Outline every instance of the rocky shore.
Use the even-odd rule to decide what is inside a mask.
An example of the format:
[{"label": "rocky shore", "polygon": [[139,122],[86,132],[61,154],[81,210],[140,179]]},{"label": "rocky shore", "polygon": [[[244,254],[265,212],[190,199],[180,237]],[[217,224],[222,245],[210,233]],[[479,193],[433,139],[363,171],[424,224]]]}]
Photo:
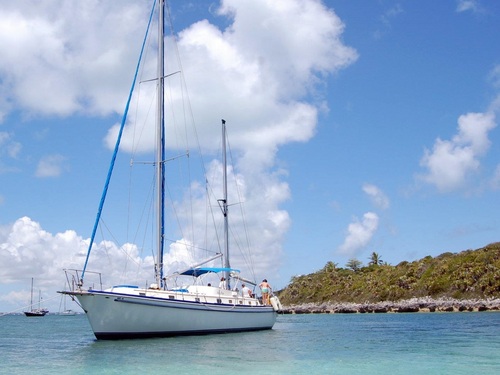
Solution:
[{"label": "rocky shore", "polygon": [[287,314],[317,314],[374,313],[397,313],[420,312],[457,312],[490,311],[500,311],[500,299],[472,300],[458,300],[449,298],[435,299],[427,297],[425,298],[415,298],[395,302],[391,301],[386,301],[374,303],[335,303],[331,302],[319,304],[307,304],[284,306],[282,313]]}]

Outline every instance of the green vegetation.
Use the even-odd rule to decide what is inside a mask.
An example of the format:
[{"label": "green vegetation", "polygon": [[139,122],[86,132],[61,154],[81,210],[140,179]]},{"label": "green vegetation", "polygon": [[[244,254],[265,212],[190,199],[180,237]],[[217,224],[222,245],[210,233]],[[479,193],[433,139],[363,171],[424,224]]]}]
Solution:
[{"label": "green vegetation", "polygon": [[278,293],[281,302],[286,305],[297,304],[333,302],[372,303],[384,301],[395,301],[417,297],[431,297],[435,298],[448,297],[456,299],[483,299],[500,297],[500,242],[475,250],[467,250],[457,254],[445,253],[434,258],[429,256],[417,261],[411,262],[404,261],[395,266],[382,263],[380,254],[372,253],[368,266],[363,267],[360,261],[351,258],[344,268],[339,268],[334,262],[328,262],[322,270],[311,274],[293,277],[289,285]]}]

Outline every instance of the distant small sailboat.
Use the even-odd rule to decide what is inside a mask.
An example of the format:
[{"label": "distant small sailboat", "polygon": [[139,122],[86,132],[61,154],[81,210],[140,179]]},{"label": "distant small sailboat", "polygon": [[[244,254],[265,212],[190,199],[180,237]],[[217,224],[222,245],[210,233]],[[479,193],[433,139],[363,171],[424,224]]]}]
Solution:
[{"label": "distant small sailboat", "polygon": [[[76,312],[74,310],[70,309],[68,309],[66,305],[66,301],[67,297],[64,295],[62,295],[62,298],[59,310],[60,311],[58,315],[65,316],[72,316],[76,315]],[[63,305],[63,309],[61,312],[61,303]]]},{"label": "distant small sailboat", "polygon": [[39,300],[38,305],[39,307],[35,309],[33,307],[33,288],[34,280],[32,277],[31,286],[31,294],[30,307],[30,311],[25,311],[24,314],[28,317],[40,317],[44,316],[49,312],[47,309],[43,308],[40,307],[41,303],[41,295],[39,291]]},{"label": "distant small sailboat", "polygon": [[76,312],[70,309],[66,310],[65,310],[58,315],[65,316],[75,316],[76,314]]}]

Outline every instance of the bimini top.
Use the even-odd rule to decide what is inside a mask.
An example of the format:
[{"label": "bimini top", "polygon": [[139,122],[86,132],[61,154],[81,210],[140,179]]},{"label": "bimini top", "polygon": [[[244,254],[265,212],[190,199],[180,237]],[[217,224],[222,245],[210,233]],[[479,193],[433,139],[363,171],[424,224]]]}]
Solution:
[{"label": "bimini top", "polygon": [[180,273],[180,275],[193,276],[198,277],[207,273],[216,273],[223,272],[238,273],[241,271],[239,270],[230,268],[220,267],[198,267],[194,268],[191,268]]}]

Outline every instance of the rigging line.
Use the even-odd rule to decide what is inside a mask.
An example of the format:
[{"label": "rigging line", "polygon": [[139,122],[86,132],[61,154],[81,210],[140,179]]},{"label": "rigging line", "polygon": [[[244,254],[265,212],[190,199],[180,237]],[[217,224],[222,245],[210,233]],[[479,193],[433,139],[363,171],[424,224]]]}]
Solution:
[{"label": "rigging line", "polygon": [[[208,206],[207,210],[211,215],[212,222],[214,225],[214,231],[215,239],[217,243],[217,249],[221,252],[222,252],[221,247],[221,242],[219,234],[219,230],[217,230],[217,229],[214,211],[212,208],[210,200],[210,196],[209,187],[211,188],[211,185],[208,184],[208,181],[206,181],[205,187],[206,205]],[[206,227],[207,237],[208,235],[208,218],[206,221]],[[208,247],[208,237],[207,239],[207,249]]]},{"label": "rigging line", "polygon": [[[148,109],[146,113],[139,131],[138,123],[140,96],[141,98],[141,83],[138,86],[135,115],[135,119],[132,123],[133,131],[133,142],[132,140],[133,149],[131,153],[131,157],[129,167],[129,180],[128,184],[129,188],[128,203],[128,212],[127,229],[126,234],[130,233],[132,202],[132,194],[134,183],[133,174],[134,176],[134,167],[136,163],[135,159],[141,144],[148,122],[153,107],[156,102],[156,95],[151,95],[151,97]],[[137,237],[137,231],[140,229],[138,224],[136,233],[134,237],[134,242]],[[142,64],[141,77],[144,73],[144,64]],[[147,51],[144,59],[146,59],[148,53]],[[148,37],[148,45],[149,43],[150,36]],[[142,81],[138,83],[145,82]]]},{"label": "rigging line", "polygon": [[[139,106],[142,88],[141,85],[142,81],[140,81],[138,87],[135,103],[135,120],[131,122],[133,131],[132,133],[133,137],[132,143],[133,147],[131,153],[131,157],[129,167],[128,196],[128,215],[126,233],[130,233],[132,203],[132,194],[134,183],[133,175],[135,169],[133,168],[136,163],[135,160],[142,139],[155,102],[155,95],[152,95],[148,110],[143,120],[142,126],[140,128],[140,132],[138,126]],[[144,75],[145,64],[141,64],[141,70],[140,77]],[[146,49],[146,53],[143,60],[147,59],[148,49]],[[147,38],[149,46],[150,35]],[[134,236],[134,242],[137,235]]]},{"label": "rigging line", "polygon": [[[186,112],[188,114],[192,126],[192,130],[195,138],[198,152],[200,159],[200,167],[205,177],[207,173],[206,168],[206,164],[204,160],[200,142],[195,123],[193,111],[191,106],[190,97],[184,74],[181,73],[181,90],[183,111],[182,111],[184,118],[184,123],[188,124]],[[169,20],[170,32],[172,36],[172,41],[175,51],[175,56],[177,60],[177,63],[180,68],[181,72],[184,71],[180,56],[179,47],[177,43],[177,39],[175,35],[175,31],[173,27],[172,15],[170,7],[167,1],[166,6],[166,12]],[[187,132],[187,126],[183,129],[185,130],[186,144],[188,148],[190,147],[189,142],[189,138]],[[213,209],[210,205],[208,207],[212,214],[212,218],[214,216]],[[191,169],[188,167],[188,174],[191,175]],[[194,235],[194,228],[192,228],[192,232]],[[192,221],[192,226],[195,224]]]},{"label": "rigging line", "polygon": [[[102,233],[102,229],[103,227],[107,229],[108,235],[112,238],[114,243],[118,244],[119,243],[118,239],[114,236],[113,235],[110,229],[107,225],[105,221],[101,218],[100,220],[101,226],[100,224],[101,238],[105,238],[104,234]],[[138,262],[128,254],[128,252],[124,250],[123,246],[118,246],[118,249],[120,249],[126,257],[128,259],[135,263],[138,267],[141,264]],[[104,248],[108,259],[108,261],[111,265],[112,261],[112,260],[108,252],[109,249],[105,240]]]},{"label": "rigging line", "polygon": [[[143,207],[139,216],[139,220],[137,224],[136,230],[133,237],[131,241],[132,243],[136,243],[139,236],[140,229],[144,228],[144,237],[146,236],[146,230],[149,225],[149,219],[151,215],[145,213],[149,210],[151,214],[153,203],[154,198],[155,178],[155,174],[153,174],[150,184],[149,192],[145,199]],[[144,249],[144,245],[145,241],[144,238],[142,244]],[[143,224],[144,220],[147,223]],[[143,219],[146,218],[146,220]]]},{"label": "rigging line", "polygon": [[[171,203],[172,212],[175,219],[180,232],[183,239],[187,238],[186,237],[184,233],[183,227],[177,210],[175,205]],[[181,241],[183,242],[176,241],[172,241],[181,244],[185,246],[186,250],[190,251],[190,249],[194,249],[196,248],[194,239],[193,237],[192,244],[188,245],[187,241]],[[167,183],[165,187],[168,194],[171,202],[174,202],[171,191],[168,184]]]},{"label": "rigging line", "polygon": [[[243,202],[241,195],[241,192],[238,184],[236,180],[235,185],[239,203],[243,226],[246,239],[246,245],[248,250],[248,254],[245,254],[241,248],[240,251],[247,264],[248,264],[252,274],[252,276],[255,280],[254,263],[251,248],[250,237],[249,239],[247,224],[245,218],[246,216],[244,211]],[[228,135],[226,141],[229,152],[231,163],[233,167],[233,176],[235,176],[235,165],[233,156],[232,151],[229,140],[229,136]],[[233,235],[235,239],[237,238]],[[227,129],[226,132],[227,135]]]},{"label": "rigging line", "polygon": [[146,42],[153,16],[156,3],[155,3],[151,11],[145,37],[141,48],[141,52],[139,58],[134,76],[132,86],[127,101],[115,147],[113,154],[104,189],[99,205],[97,216],[94,225],[84,265],[81,276],[80,284],[83,284],[83,281],[95,236],[100,219],[112,173],[114,166],[120,143],[131,100],[135,85]]},{"label": "rigging line", "polygon": [[[103,233],[103,227],[106,228],[110,236],[113,237],[111,233],[111,232],[102,218],[101,217],[100,222],[99,229],[101,238],[104,239],[105,237]],[[104,241],[104,251],[107,258],[108,264],[112,264],[108,249],[108,243]],[[116,239],[114,238],[113,239],[116,243]]]},{"label": "rigging line", "polygon": [[195,244],[190,244],[186,241],[180,241],[175,239],[165,238],[165,241],[171,243],[171,244],[176,243],[181,244],[187,248],[203,251],[213,254],[218,254],[219,252],[202,247],[194,245]]},{"label": "rigging line", "polygon": [[[144,226],[141,255],[143,254],[143,251],[146,247],[146,241],[148,237],[151,241],[150,246],[152,258],[156,261],[155,257],[156,255],[154,251],[153,252],[154,246],[153,242],[154,236],[154,227],[152,218],[154,214],[154,210],[155,182],[156,177],[154,173],[153,174],[148,197],[145,202],[140,220],[141,224],[144,216],[146,218]],[[137,227],[136,239],[138,237],[140,224]],[[150,228],[151,232],[149,236],[147,234],[147,229]],[[141,271],[137,268],[137,274]],[[149,204],[145,203],[149,202]]]},{"label": "rigging line", "polygon": [[[134,124],[133,129],[133,143],[134,147],[131,153],[134,157],[136,155],[145,127],[145,123],[146,123],[152,108],[155,102],[155,95],[152,95],[151,102],[144,120],[144,125],[143,123],[142,130],[139,135],[139,139],[136,143],[136,133],[138,121],[139,111],[139,106],[140,100],[138,99],[142,97],[141,90],[142,92],[142,83],[148,81],[139,81],[138,89],[135,102],[135,120],[131,123]],[[144,75],[146,64],[141,64],[141,69],[140,76],[143,77]],[[146,61],[149,54],[149,49],[146,49],[144,58],[141,60]],[[150,46],[151,34],[147,34],[147,40],[146,44]]]},{"label": "rigging line", "polygon": [[[212,175],[210,176],[207,175],[207,171],[205,171],[205,192],[207,200],[208,211],[210,212],[214,231],[215,238],[219,251],[222,252],[222,245],[220,235],[220,227],[217,223],[218,220],[215,219],[214,207],[220,208],[217,195],[214,191],[212,185],[209,181],[214,181],[216,178],[216,171],[213,171]],[[216,157],[218,161],[222,159],[221,154],[223,152],[218,152]],[[219,140],[218,150],[221,151],[222,146],[221,145],[223,140]],[[216,205],[211,205],[211,199],[218,203]],[[206,224],[208,227],[208,218]]]},{"label": "rigging line", "polygon": [[[181,73],[180,80],[180,89],[183,123],[184,125],[182,130],[175,127],[176,133],[180,134],[174,139],[180,140],[182,136],[184,137],[184,145],[188,158],[186,162],[186,169],[180,169],[180,174],[183,175],[185,170],[187,180],[189,183],[188,187],[190,216],[191,218],[190,223],[190,231],[193,243],[198,242],[197,233],[195,230],[194,212],[193,184],[191,183],[192,179],[191,162],[189,158],[190,150],[190,145],[187,128],[186,103],[185,93],[186,87],[184,80],[184,77]],[[182,66],[178,47],[176,42],[176,38],[174,33],[170,10],[167,6],[168,10],[168,13],[167,11],[172,38],[172,42],[175,47],[177,62],[182,69]],[[172,115],[174,124],[177,122],[175,111],[172,111]],[[181,150],[181,145],[177,143],[177,147]],[[172,90],[172,85],[169,85],[169,89]],[[184,129],[183,136],[181,134]],[[195,256],[194,252],[191,256]],[[186,98],[189,102],[189,97]],[[181,167],[180,163],[178,167]]]}]

